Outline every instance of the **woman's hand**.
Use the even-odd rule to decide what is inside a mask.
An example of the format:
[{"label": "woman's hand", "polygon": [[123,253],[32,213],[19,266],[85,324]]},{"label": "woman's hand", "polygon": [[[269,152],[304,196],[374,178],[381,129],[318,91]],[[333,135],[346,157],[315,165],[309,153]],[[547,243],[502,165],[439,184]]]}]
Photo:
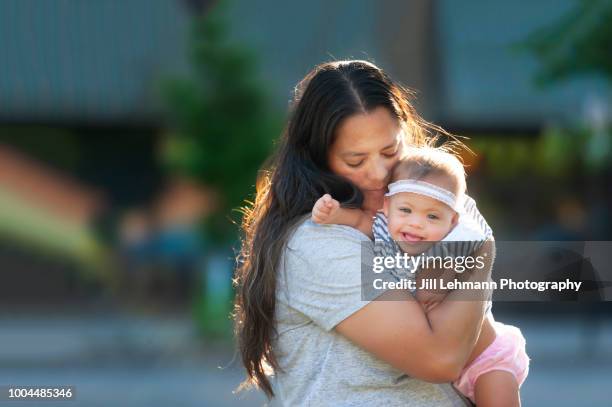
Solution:
[{"label": "woman's hand", "polygon": [[419,301],[423,307],[426,314],[427,314],[436,306],[444,301],[448,294],[448,292],[431,291],[423,293],[421,298],[419,298]]}]

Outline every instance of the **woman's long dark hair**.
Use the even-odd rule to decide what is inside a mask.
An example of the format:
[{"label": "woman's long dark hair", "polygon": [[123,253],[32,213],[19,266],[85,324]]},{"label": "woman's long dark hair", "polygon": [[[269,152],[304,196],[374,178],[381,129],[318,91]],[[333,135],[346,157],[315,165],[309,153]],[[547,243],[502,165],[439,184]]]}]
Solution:
[{"label": "woman's long dark hair", "polygon": [[391,81],[381,69],[366,61],[338,61],[321,64],[315,68],[297,85],[289,119],[275,154],[271,157],[266,170],[262,171],[258,180],[255,203],[244,209],[243,225],[244,237],[235,277],[237,292],[234,312],[236,334],[241,355],[248,377],[241,387],[256,385],[270,397],[275,396],[266,374],[279,367],[272,348],[275,332],[275,307],[277,271],[288,238],[293,228],[302,216],[310,212],[316,200],[327,192],[346,206],[360,207],[363,200],[360,190],[347,180],[332,173],[328,165],[328,152],[335,138],[335,131],[343,120],[354,114],[369,112],[378,107],[385,107],[395,116],[402,127],[408,143],[421,146],[432,132],[447,134],[444,130],[421,119],[410,102],[414,94]]}]

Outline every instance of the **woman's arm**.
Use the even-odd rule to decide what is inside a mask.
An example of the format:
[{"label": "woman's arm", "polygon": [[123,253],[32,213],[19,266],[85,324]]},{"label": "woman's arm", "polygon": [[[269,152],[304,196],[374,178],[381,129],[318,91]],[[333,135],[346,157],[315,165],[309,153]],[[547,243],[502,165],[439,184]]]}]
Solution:
[{"label": "woman's arm", "polygon": [[[461,293],[457,290],[450,293],[445,301],[437,306],[427,316],[419,303],[406,291],[387,292],[336,325],[336,331],[375,356],[414,377],[431,382],[450,382],[458,377],[474,347],[483,321],[487,298],[478,301],[474,300],[452,301],[460,299]],[[488,281],[495,251],[494,241],[490,240],[485,243],[476,255],[487,255],[488,263],[484,270],[463,274],[471,281]]]}]

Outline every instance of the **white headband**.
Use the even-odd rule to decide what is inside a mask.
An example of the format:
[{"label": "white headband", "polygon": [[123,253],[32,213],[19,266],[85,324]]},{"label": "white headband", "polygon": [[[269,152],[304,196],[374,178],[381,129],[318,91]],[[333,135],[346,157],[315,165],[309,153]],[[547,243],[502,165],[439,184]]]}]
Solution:
[{"label": "white headband", "polygon": [[384,195],[388,197],[398,193],[409,192],[427,196],[437,200],[447,205],[457,212],[461,212],[462,204],[455,194],[443,188],[427,182],[416,180],[399,180],[388,185],[389,192]]}]

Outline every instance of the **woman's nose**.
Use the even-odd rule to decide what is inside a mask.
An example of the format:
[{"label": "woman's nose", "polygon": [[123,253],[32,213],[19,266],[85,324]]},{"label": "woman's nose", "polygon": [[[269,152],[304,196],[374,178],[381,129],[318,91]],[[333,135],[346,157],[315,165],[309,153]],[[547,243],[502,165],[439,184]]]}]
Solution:
[{"label": "woman's nose", "polygon": [[373,181],[379,182],[381,183],[385,181],[387,177],[388,173],[388,170],[382,161],[380,162],[375,162],[370,169],[370,171],[369,178]]}]

